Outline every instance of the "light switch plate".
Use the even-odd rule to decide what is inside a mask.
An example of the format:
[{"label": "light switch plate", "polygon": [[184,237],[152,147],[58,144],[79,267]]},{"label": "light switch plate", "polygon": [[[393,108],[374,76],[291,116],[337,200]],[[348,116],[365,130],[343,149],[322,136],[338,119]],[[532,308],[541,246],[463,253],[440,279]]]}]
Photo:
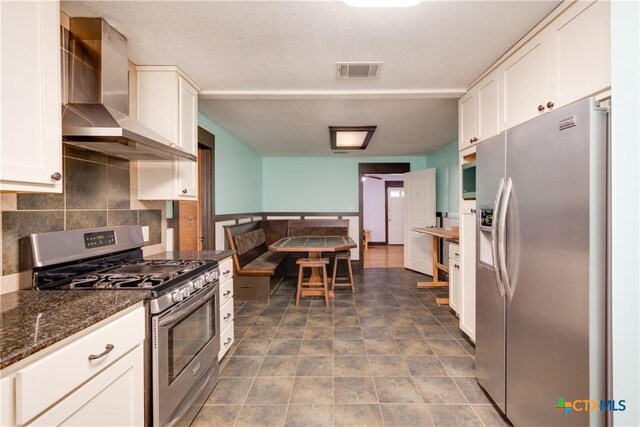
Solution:
[{"label": "light switch plate", "polygon": [[142,230],[143,240],[144,242],[148,242],[149,240],[149,226],[142,226]]}]

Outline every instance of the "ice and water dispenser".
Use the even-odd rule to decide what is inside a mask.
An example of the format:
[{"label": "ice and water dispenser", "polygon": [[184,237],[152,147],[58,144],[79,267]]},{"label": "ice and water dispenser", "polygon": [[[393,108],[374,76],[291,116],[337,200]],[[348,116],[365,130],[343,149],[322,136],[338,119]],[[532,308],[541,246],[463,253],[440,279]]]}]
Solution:
[{"label": "ice and water dispenser", "polygon": [[479,258],[480,262],[490,267],[494,267],[493,263],[492,248],[492,229],[494,218],[494,211],[493,207],[480,206],[480,227],[479,225],[480,232],[478,237],[479,241],[478,250],[479,248]]}]

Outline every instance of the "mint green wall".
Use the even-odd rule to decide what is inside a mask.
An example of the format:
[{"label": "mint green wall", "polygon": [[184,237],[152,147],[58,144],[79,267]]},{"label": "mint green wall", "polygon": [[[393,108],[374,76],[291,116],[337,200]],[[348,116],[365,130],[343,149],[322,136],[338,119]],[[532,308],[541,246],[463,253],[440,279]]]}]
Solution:
[{"label": "mint green wall", "polygon": [[199,125],[215,135],[215,208],[216,214],[224,214],[254,212],[262,212],[262,157],[237,138],[214,123],[200,112],[198,119]]},{"label": "mint green wall", "polygon": [[459,160],[458,147],[458,141],[456,139],[439,150],[426,156],[426,168],[436,168],[436,210],[442,212],[459,213],[459,198],[458,194],[459,180],[459,169],[458,164]]},{"label": "mint green wall", "polygon": [[398,156],[396,157],[347,157],[343,158],[329,157],[263,157],[263,211],[268,212],[344,212],[358,212],[358,163],[410,163],[412,171],[424,169],[426,165],[424,156]]}]

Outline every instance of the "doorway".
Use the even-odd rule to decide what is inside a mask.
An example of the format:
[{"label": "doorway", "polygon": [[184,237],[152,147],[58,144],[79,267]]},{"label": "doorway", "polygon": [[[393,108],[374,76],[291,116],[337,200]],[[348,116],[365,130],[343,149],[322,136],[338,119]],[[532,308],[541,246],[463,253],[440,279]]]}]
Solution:
[{"label": "doorway", "polygon": [[360,163],[359,168],[360,210],[361,237],[367,229],[368,241],[368,248],[364,250],[364,244],[360,247],[362,264],[363,268],[404,268],[404,254],[403,243],[404,236],[403,225],[403,174],[410,171],[410,163],[374,163],[364,164]]}]

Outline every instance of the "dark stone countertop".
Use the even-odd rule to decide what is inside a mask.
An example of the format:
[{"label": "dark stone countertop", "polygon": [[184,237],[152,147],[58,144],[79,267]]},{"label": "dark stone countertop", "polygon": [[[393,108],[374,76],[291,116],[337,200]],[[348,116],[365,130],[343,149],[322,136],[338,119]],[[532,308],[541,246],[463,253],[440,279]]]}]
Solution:
[{"label": "dark stone countertop", "polygon": [[145,259],[172,259],[179,260],[177,259],[198,260],[211,260],[220,261],[233,255],[236,252],[232,250],[212,250],[210,251],[178,251],[164,252],[149,256],[145,256]]},{"label": "dark stone countertop", "polygon": [[149,290],[75,290],[45,291],[22,290],[0,295],[0,369],[3,369],[108,317],[149,297]]}]

